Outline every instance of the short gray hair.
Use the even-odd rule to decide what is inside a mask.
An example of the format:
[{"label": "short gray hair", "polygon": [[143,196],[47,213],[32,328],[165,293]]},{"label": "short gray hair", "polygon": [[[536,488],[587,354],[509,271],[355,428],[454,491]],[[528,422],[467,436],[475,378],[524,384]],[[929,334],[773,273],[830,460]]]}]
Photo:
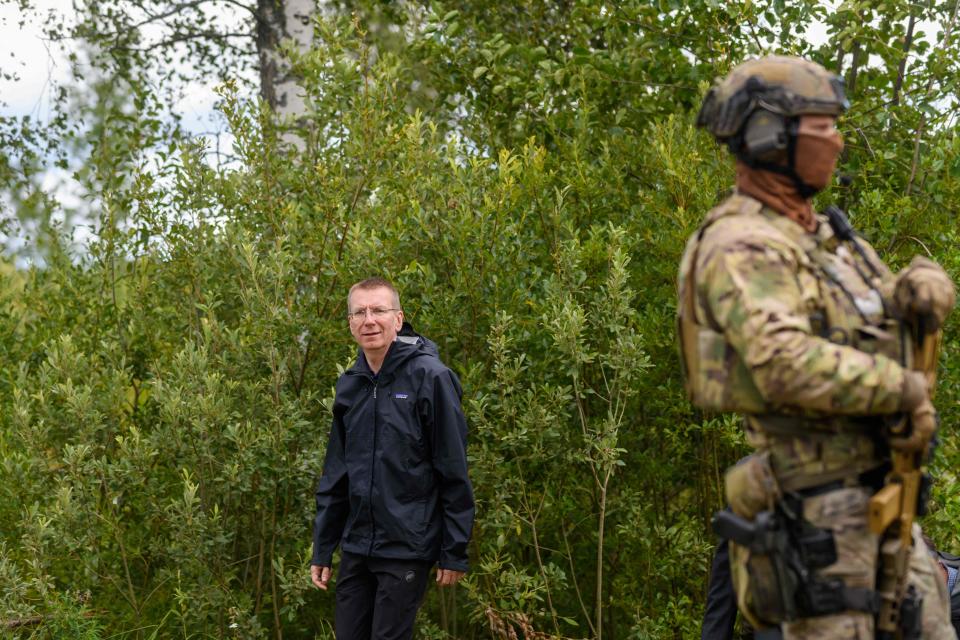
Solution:
[{"label": "short gray hair", "polygon": [[376,276],[367,278],[356,283],[349,288],[347,303],[348,313],[350,310],[350,299],[354,290],[360,289],[363,290],[369,290],[381,288],[385,288],[392,292],[395,308],[401,309],[399,292],[390,281],[382,277]]}]

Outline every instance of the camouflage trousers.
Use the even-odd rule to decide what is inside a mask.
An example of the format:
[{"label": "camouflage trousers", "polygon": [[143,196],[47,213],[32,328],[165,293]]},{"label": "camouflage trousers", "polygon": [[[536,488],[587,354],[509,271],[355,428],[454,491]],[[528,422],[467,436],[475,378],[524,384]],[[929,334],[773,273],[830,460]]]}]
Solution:
[{"label": "camouflage trousers", "polygon": [[[867,522],[868,504],[872,492],[860,486],[840,489],[805,499],[803,503],[804,518],[815,526],[833,531],[837,554],[837,562],[817,572],[819,576],[840,578],[846,586],[871,589],[875,588],[880,546],[879,536],[869,530]],[[913,584],[923,599],[922,622],[924,640],[956,640],[956,635],[950,621],[949,602],[945,581],[939,567],[928,551],[921,537],[919,525],[914,525],[914,547],[910,562],[909,584]],[[848,611],[843,613],[802,619],[782,625],[784,640],[873,640],[875,636],[875,621],[872,613],[858,611]],[[743,593],[743,586],[735,583],[746,576],[746,571],[733,568],[736,593]]]}]

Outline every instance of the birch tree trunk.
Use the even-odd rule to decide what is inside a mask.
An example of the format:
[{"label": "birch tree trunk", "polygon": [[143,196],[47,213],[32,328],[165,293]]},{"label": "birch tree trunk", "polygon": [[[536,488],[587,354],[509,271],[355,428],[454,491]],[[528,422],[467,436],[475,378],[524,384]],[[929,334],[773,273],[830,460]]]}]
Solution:
[{"label": "birch tree trunk", "polygon": [[[311,48],[313,37],[313,19],[317,9],[317,0],[257,0],[257,10],[258,18],[256,39],[260,65],[261,96],[279,117],[288,121],[295,121],[305,113],[306,106],[302,89],[289,64],[283,60],[278,50],[281,43],[286,40],[291,40],[299,51],[304,52]],[[301,148],[303,143],[299,136],[289,134],[286,140]]]}]

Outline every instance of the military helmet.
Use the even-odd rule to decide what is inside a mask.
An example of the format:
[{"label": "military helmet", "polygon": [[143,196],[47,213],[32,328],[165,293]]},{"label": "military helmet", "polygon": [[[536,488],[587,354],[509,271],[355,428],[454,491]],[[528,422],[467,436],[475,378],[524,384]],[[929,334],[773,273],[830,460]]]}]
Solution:
[{"label": "military helmet", "polygon": [[790,134],[795,134],[790,125],[801,115],[810,114],[840,115],[849,105],[845,96],[843,80],[818,64],[795,57],[781,56],[770,56],[760,59],[748,61],[738,66],[726,77],[718,81],[707,94],[697,117],[696,126],[708,129],[719,141],[727,144],[734,153],[745,160],[767,160],[774,153],[788,149]]}]

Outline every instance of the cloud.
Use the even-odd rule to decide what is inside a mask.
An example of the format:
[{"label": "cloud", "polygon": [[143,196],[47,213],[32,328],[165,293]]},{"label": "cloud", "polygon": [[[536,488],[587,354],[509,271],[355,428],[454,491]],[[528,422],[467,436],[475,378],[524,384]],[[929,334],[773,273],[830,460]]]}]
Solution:
[{"label": "cloud", "polygon": [[60,46],[45,39],[42,27],[43,19],[52,12],[62,16],[73,15],[71,0],[33,0],[34,9],[24,13],[13,3],[0,4],[0,70],[18,75],[18,80],[0,80],[0,99],[4,104],[0,109],[2,115],[27,115],[44,120],[49,113],[53,86],[69,79],[69,66],[64,52]]}]

